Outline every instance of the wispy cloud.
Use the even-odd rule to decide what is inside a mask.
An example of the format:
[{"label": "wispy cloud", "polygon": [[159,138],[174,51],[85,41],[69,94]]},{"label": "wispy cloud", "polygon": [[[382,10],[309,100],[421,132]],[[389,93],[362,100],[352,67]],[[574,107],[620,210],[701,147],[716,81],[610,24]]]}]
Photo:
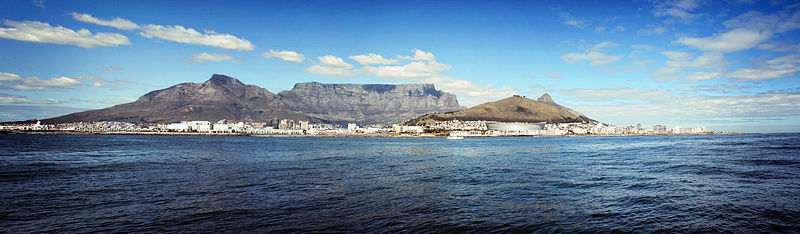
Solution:
[{"label": "wispy cloud", "polygon": [[372,53],[368,53],[370,54],[362,55],[357,55],[347,57],[363,65],[382,64],[395,64],[399,61],[398,60],[392,59],[386,59],[384,58],[380,55]]},{"label": "wispy cloud", "polygon": [[197,30],[179,25],[167,25],[167,26],[151,24],[145,25],[139,25],[129,20],[117,17],[111,20],[105,20],[99,19],[89,14],[84,14],[73,12],[72,14],[74,19],[84,22],[126,30],[131,30],[138,29],[141,36],[148,38],[156,38],[164,40],[182,43],[210,46],[224,49],[242,51],[254,51],[255,45],[248,40],[228,34],[223,34],[204,29],[202,33]]},{"label": "wispy cloud", "polygon": [[591,25],[591,21],[587,20],[589,19],[575,17],[569,13],[563,12],[559,14],[559,18],[560,18],[563,24],[573,26],[579,28],[583,28],[589,25]]},{"label": "wispy cloud", "polygon": [[45,0],[32,0],[31,3],[34,6],[41,8],[43,10],[47,9],[46,8],[44,1]]},{"label": "wispy cloud", "polygon": [[319,62],[319,65],[325,66],[336,67],[348,68],[348,69],[353,67],[352,65],[345,62],[342,58],[331,55],[327,55],[323,56],[319,56],[318,58]]},{"label": "wispy cloud", "polygon": [[401,60],[425,60],[430,61],[435,60],[435,56],[430,52],[426,52],[418,49],[414,49],[414,56],[402,56],[398,55],[397,58]]},{"label": "wispy cloud", "polygon": [[203,53],[193,54],[183,60],[185,61],[196,64],[205,64],[209,62],[216,62],[229,61],[233,63],[237,63],[237,62],[231,55],[220,53]]},{"label": "wispy cloud", "polygon": [[229,34],[221,34],[211,31],[206,31],[205,33],[201,33],[192,28],[188,28],[178,25],[165,26],[149,24],[141,27],[140,35],[147,38],[155,38],[182,43],[191,44],[203,45],[238,51],[254,51],[255,45],[247,40],[239,38]]},{"label": "wispy cloud", "polygon": [[99,25],[112,27],[123,30],[132,30],[139,29],[138,25],[129,20],[117,17],[111,20],[103,20],[95,17],[89,14],[84,14],[73,12],[71,14],[75,20]]},{"label": "wispy cloud", "polygon": [[[64,90],[82,86],[87,87],[93,86],[96,87],[103,87],[102,83],[107,81],[106,79],[97,77],[60,77],[43,80],[36,77],[23,77],[16,74],[0,72],[0,89],[5,89],[29,91],[41,91]],[[80,81],[88,81],[88,83],[84,83]]]},{"label": "wispy cloud", "polygon": [[[319,62],[303,70],[303,72],[334,77],[373,76],[395,81],[429,83],[434,84],[438,89],[457,94],[460,104],[470,106],[507,97],[519,93],[517,89],[507,86],[496,88],[490,84],[484,85],[446,75],[442,72],[453,70],[452,66],[437,62],[433,53],[414,49],[414,56],[397,56],[398,60],[386,59],[380,55],[372,53],[365,55],[350,56],[350,58],[365,66],[355,68],[339,57],[328,55],[318,57]],[[397,65],[368,66],[375,64],[399,64]],[[403,64],[399,60],[412,60]]]},{"label": "wispy cloud", "polygon": [[59,26],[53,27],[47,23],[35,21],[24,21],[20,22],[8,20],[4,20],[3,23],[11,28],[4,28],[0,27],[0,38],[4,38],[21,41],[53,44],[70,45],[86,48],[106,47],[111,46],[128,45],[132,43],[123,35],[115,33],[93,33],[86,29],[81,29],[77,31]]},{"label": "wispy cloud", "polygon": [[122,70],[122,67],[116,66],[106,66],[108,67],[103,67],[102,69],[103,71],[112,72],[118,71]]},{"label": "wispy cloud", "polygon": [[714,35],[710,37],[699,38],[693,37],[682,37],[675,41],[675,42],[696,48],[700,50],[707,51],[725,52],[726,53],[749,49],[755,47],[760,43],[765,41],[771,37],[771,33],[767,31],[739,28],[723,33]]},{"label": "wispy cloud", "polygon": [[693,19],[697,17],[697,14],[693,12],[701,7],[702,0],[656,0],[655,3],[654,9],[652,12],[654,16],[661,17],[670,17],[679,19],[684,20],[688,20]]},{"label": "wispy cloud", "polygon": [[293,51],[278,51],[270,49],[269,52],[265,52],[261,55],[266,58],[278,58],[283,60],[288,61],[299,63],[301,63],[306,59],[304,55]]},{"label": "wispy cloud", "polygon": [[46,99],[31,99],[27,97],[23,96],[15,95],[10,94],[0,93],[0,103],[9,104],[59,104],[63,103],[62,101],[55,99],[50,98]]},{"label": "wispy cloud", "polygon": [[623,55],[612,55],[601,53],[607,48],[614,47],[618,45],[612,42],[605,41],[597,44],[588,49],[584,52],[577,52],[565,54],[561,56],[562,59],[565,63],[570,64],[578,63],[584,61],[588,61],[590,65],[597,66],[602,66],[610,64],[615,62],[621,59]]}]

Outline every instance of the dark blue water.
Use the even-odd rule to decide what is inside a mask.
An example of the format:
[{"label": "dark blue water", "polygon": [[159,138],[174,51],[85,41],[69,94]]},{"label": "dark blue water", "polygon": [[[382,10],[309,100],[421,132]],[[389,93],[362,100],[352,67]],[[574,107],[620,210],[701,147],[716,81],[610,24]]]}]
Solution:
[{"label": "dark blue water", "polygon": [[759,134],[737,135],[502,138],[472,138],[456,141],[439,138],[404,138],[223,137],[167,136],[39,135],[6,135],[0,137],[0,232],[175,232],[274,232],[297,231],[354,232],[542,231],[547,232],[601,231],[800,232],[800,134]]}]

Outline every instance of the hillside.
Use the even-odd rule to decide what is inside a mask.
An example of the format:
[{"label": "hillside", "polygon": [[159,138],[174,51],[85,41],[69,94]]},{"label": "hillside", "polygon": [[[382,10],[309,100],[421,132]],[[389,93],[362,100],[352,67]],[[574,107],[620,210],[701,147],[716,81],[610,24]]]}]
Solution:
[{"label": "hillside", "polygon": [[458,120],[465,121],[475,121],[482,120],[487,121],[510,122],[538,122],[557,123],[580,122],[595,122],[587,117],[573,114],[557,106],[519,96],[514,96],[498,101],[485,103],[465,110],[447,113],[436,113],[424,115],[407,121],[403,124],[410,125],[423,125],[438,121]]},{"label": "hillside", "polygon": [[182,83],[168,88],[147,93],[134,102],[97,110],[80,112],[43,120],[44,123],[107,121],[142,122],[149,123],[167,123],[185,120],[220,120],[266,122],[274,118],[310,121],[314,123],[330,123],[389,124],[427,113],[452,111],[461,109],[454,95],[437,90],[430,84],[393,85],[375,84],[323,84],[314,82],[297,84],[293,89],[275,94],[261,87],[245,84],[234,78],[223,75],[215,74],[207,81],[200,83]]}]

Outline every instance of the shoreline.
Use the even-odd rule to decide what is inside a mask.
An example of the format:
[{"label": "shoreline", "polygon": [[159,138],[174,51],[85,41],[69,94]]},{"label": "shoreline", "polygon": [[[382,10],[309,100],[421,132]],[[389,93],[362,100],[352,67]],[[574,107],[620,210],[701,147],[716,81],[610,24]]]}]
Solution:
[{"label": "shoreline", "polygon": [[[338,134],[293,135],[271,134],[235,133],[210,133],[188,132],[87,132],[77,131],[55,130],[0,130],[0,134],[30,134],[34,135],[38,134],[43,135],[138,135],[171,136],[245,136],[268,137],[366,137],[389,138],[431,138],[446,137],[449,135],[422,134],[420,135],[396,134]],[[549,135],[492,135],[470,136],[465,136],[465,138],[478,137],[572,137],[595,136],[666,136],[689,135],[719,135],[742,134],[753,134],[755,133],[735,132],[719,132],[717,133],[698,133],[676,134],[589,134]]]}]

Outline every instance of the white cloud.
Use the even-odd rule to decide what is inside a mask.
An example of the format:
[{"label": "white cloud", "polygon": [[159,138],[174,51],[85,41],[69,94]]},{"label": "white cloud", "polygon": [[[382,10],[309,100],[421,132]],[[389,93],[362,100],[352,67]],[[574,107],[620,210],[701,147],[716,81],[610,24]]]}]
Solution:
[{"label": "white cloud", "polygon": [[601,66],[613,63],[621,59],[623,57],[620,55],[612,55],[606,54],[599,52],[608,48],[618,46],[617,44],[609,41],[605,41],[597,44],[586,50],[586,52],[578,52],[565,54],[561,56],[562,59],[565,63],[570,64],[578,63],[584,61],[588,61],[590,65],[597,66]]},{"label": "white cloud", "polygon": [[701,0],[661,0],[656,2],[653,12],[654,15],[660,17],[671,17],[684,20],[687,20],[695,18],[698,15],[692,12],[700,7]]},{"label": "white cloud", "polygon": [[430,52],[426,52],[418,49],[414,49],[415,54],[413,57],[407,56],[397,56],[398,59],[403,60],[418,60],[416,61],[423,60],[431,61],[435,60],[435,56]]},{"label": "white cloud", "polygon": [[573,26],[578,28],[582,28],[587,26],[591,24],[591,21],[588,20],[583,18],[577,18],[568,13],[562,12],[559,16],[563,24]]},{"label": "white cloud", "polygon": [[44,0],[34,0],[30,3],[35,6],[41,8],[43,10],[47,9],[46,8],[45,3],[44,5]]},{"label": "white cloud", "polygon": [[622,32],[626,31],[626,28],[623,26],[619,26],[615,27],[615,28],[610,31],[612,32]]},{"label": "white cloud", "polygon": [[596,26],[594,29],[595,32],[604,32],[607,28],[604,26]]},{"label": "white cloud", "polygon": [[561,73],[551,73],[549,72],[544,74],[546,77],[553,78],[557,78],[559,79],[563,77],[563,74]]},{"label": "white cloud", "polygon": [[729,52],[733,52],[752,48],[772,37],[770,31],[764,31],[753,29],[738,28],[721,34],[716,34],[710,37],[701,38],[683,37],[680,38],[675,42],[696,48],[704,51]]},{"label": "white cloud", "polygon": [[590,62],[589,63],[594,66],[601,66],[613,63],[621,59],[623,57],[620,55],[611,55],[605,54],[598,52],[592,51],[585,53],[570,53],[562,55],[561,57],[564,62],[568,64],[572,64],[580,62],[585,60]]},{"label": "white cloud", "polygon": [[768,60],[764,62],[756,64],[753,67],[736,70],[727,74],[728,77],[744,81],[751,81],[775,79],[781,78],[792,77],[796,75],[800,72],[800,54],[790,54]]},{"label": "white cloud", "polygon": [[647,27],[636,32],[640,35],[660,35],[669,31],[670,30],[666,27],[661,25],[655,24],[648,24]]},{"label": "white cloud", "polygon": [[237,63],[231,55],[220,53],[207,53],[203,53],[193,54],[183,60],[196,64],[204,64],[209,62],[213,62],[230,61],[233,63]]},{"label": "white cloud", "polygon": [[352,65],[345,62],[344,62],[342,58],[331,55],[327,55],[323,56],[318,56],[319,64],[320,65],[324,66],[337,67],[347,68],[348,69],[353,67]]},{"label": "white cloud", "polygon": [[708,72],[696,72],[686,77],[687,80],[692,81],[700,81],[712,79],[717,79],[722,77],[723,75],[722,73]]},{"label": "white cloud", "polygon": [[560,94],[569,95],[583,101],[600,102],[605,102],[619,100],[646,101],[649,100],[659,100],[667,96],[672,95],[673,92],[653,89],[647,90],[622,86],[617,88],[584,89],[580,88],[563,90],[559,91]]},{"label": "white cloud", "polygon": [[[666,66],[652,71],[650,73],[664,80],[683,79],[694,82],[703,80],[720,78],[723,76],[719,72],[723,71],[730,62],[724,58],[724,54],[717,52],[708,52],[696,57],[693,53],[677,51],[662,51],[661,53],[670,59],[664,62]],[[702,71],[697,71],[685,77],[677,76],[675,75],[689,71],[686,68],[698,69]],[[717,71],[715,72],[709,72],[705,70]]]},{"label": "white cloud", "polygon": [[109,66],[107,67],[103,67],[102,70],[104,71],[111,72],[118,71],[122,70],[122,67],[116,66]]},{"label": "white cloud", "polygon": [[390,66],[366,67],[361,69],[369,74],[373,74],[380,77],[401,79],[402,80],[411,80],[429,77],[437,76],[442,72],[452,70],[451,66],[432,61],[426,62],[416,61],[418,62],[411,62],[402,66]]},{"label": "white cloud", "polygon": [[358,55],[349,57],[364,65],[362,68],[353,69],[351,65],[344,62],[341,58],[331,55],[322,56],[318,57],[319,63],[302,70],[306,73],[317,74],[335,77],[350,77],[360,75],[371,75],[387,79],[409,82],[429,83],[434,84],[437,89],[456,94],[459,98],[459,104],[470,106],[509,97],[519,91],[511,87],[496,88],[491,85],[483,85],[468,81],[447,76],[441,73],[451,70],[451,66],[434,61],[435,57],[432,53],[415,49],[415,57],[405,56],[397,56],[402,60],[413,60],[403,65],[368,66],[368,64],[377,64],[396,63],[399,61],[381,58],[378,54]]},{"label": "white cloud", "polygon": [[[0,80],[6,83],[0,83],[0,89],[24,90],[33,91],[60,90],[68,89],[72,87],[83,86],[92,86],[96,82],[105,82],[106,80],[102,78],[96,77],[60,77],[44,80],[34,77],[22,77],[16,74],[0,72]],[[81,80],[86,81],[90,81],[90,84],[85,84],[81,82]]]},{"label": "white cloud", "polygon": [[9,104],[59,104],[63,103],[62,101],[55,99],[50,98],[46,99],[31,99],[23,96],[15,95],[0,93],[0,103]]},{"label": "white cloud", "polygon": [[71,14],[75,20],[81,21],[83,22],[95,24],[103,26],[108,26],[116,28],[123,30],[130,30],[139,29],[138,25],[129,20],[117,17],[111,20],[103,20],[95,17],[89,14],[82,14],[75,12],[71,13]]},{"label": "white cloud", "polygon": [[782,22],[778,26],[777,32],[784,32],[797,29],[800,28],[800,10],[798,10],[789,18]]},{"label": "white cloud", "polygon": [[358,71],[349,70],[349,69],[341,67],[331,67],[319,65],[314,65],[303,70],[303,72],[314,74],[318,74],[322,75],[338,77],[351,77],[357,75]]},{"label": "white cloud", "polygon": [[178,25],[166,26],[149,24],[141,27],[142,32],[139,34],[147,38],[159,38],[165,40],[183,43],[192,44],[211,46],[225,49],[241,51],[252,51],[256,47],[250,41],[227,34],[221,34],[211,31],[205,31],[205,33],[201,33],[192,28],[188,28]]},{"label": "white cloud", "polygon": [[77,31],[59,26],[53,27],[47,23],[35,21],[26,21],[20,22],[8,20],[4,20],[3,23],[11,28],[0,28],[0,38],[4,38],[21,41],[53,44],[70,45],[86,48],[95,48],[101,46],[110,46],[127,45],[131,44],[127,37],[116,33],[93,33],[86,29],[81,29]]},{"label": "white cloud", "polygon": [[726,27],[731,28],[763,29],[768,29],[770,30],[776,27],[776,26],[780,21],[780,17],[776,15],[765,15],[760,12],[756,11],[750,11],[745,13],[724,22],[723,23]]},{"label": "white cloud", "polygon": [[501,88],[495,88],[491,85],[483,85],[468,81],[446,76],[436,76],[421,80],[421,82],[434,84],[434,86],[438,89],[458,95],[460,105],[469,107],[491,101],[496,101],[500,99],[510,97],[520,91],[511,87],[505,86]]},{"label": "white cloud", "polygon": [[396,64],[398,61],[394,59],[386,59],[384,58],[380,55],[372,53],[369,53],[371,54],[351,56],[347,57],[363,65],[382,64]]},{"label": "white cloud", "polygon": [[682,118],[689,119],[696,124],[700,119],[715,118],[758,117],[775,117],[800,116],[800,93],[778,92],[765,93],[746,95],[718,96],[690,96],[684,97],[668,96],[643,102],[621,103],[608,103],[575,105],[575,109],[602,121],[606,119],[628,119],[634,121],[653,119],[659,121],[675,121]]},{"label": "white cloud", "polygon": [[278,58],[287,61],[301,63],[305,60],[305,56],[296,52],[292,51],[278,51],[270,49],[269,52],[266,52],[262,54],[263,57],[268,58]]},{"label": "white cloud", "polygon": [[135,101],[136,101],[136,99],[130,98],[106,98],[98,100],[92,100],[77,98],[72,98],[69,100],[76,102],[100,103],[119,104],[125,103],[129,103]]},{"label": "white cloud", "polygon": [[669,57],[673,61],[666,61],[665,64],[670,67],[686,67],[706,69],[715,70],[720,70],[724,69],[729,62],[725,59],[723,53],[713,52],[708,52],[703,54],[699,56],[693,60],[691,60],[692,54],[683,52],[665,51],[661,53],[663,53]]},{"label": "white cloud", "polygon": [[7,82],[9,81],[14,82],[22,80],[22,79],[19,75],[15,74],[9,73],[0,72],[0,81]]}]

